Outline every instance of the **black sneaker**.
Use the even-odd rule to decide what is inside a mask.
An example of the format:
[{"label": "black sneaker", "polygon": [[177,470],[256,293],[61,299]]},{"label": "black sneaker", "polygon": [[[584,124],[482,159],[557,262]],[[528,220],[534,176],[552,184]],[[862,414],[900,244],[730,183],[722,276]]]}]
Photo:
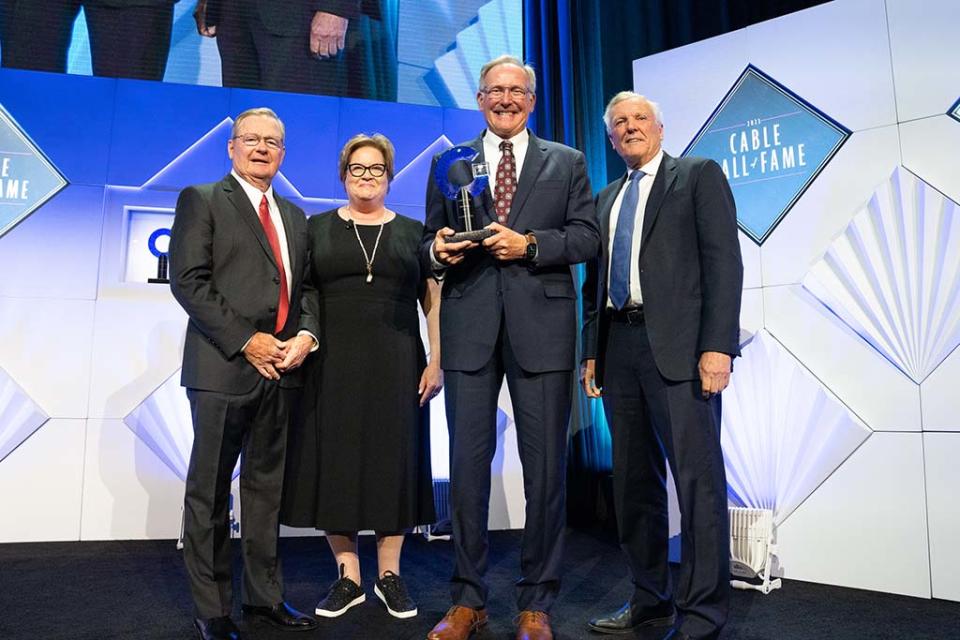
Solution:
[{"label": "black sneaker", "polygon": [[385,604],[389,614],[397,618],[408,618],[416,616],[418,612],[416,604],[409,595],[406,587],[400,576],[388,570],[383,576],[376,581],[374,588],[375,595]]},{"label": "black sneaker", "polygon": [[365,601],[365,594],[361,587],[352,580],[344,576],[344,567],[341,563],[340,572],[340,579],[333,583],[324,599],[318,604],[315,610],[316,615],[327,618],[333,618],[341,615],[351,608]]}]

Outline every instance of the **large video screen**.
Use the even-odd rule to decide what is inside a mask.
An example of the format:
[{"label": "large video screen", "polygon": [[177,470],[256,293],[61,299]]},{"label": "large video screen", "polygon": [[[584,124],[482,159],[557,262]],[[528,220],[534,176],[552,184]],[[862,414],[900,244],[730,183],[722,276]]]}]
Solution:
[{"label": "large video screen", "polygon": [[191,84],[298,92],[460,108],[476,108],[477,76],[482,63],[503,53],[523,57],[522,0],[159,0],[119,3],[114,0],[20,0],[0,3],[0,62],[4,67],[114,77],[134,78]]}]

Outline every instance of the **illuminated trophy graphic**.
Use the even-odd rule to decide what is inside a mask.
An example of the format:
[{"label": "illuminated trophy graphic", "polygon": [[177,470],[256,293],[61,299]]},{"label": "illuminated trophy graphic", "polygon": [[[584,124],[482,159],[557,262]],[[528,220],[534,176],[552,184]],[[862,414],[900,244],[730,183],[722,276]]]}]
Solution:
[{"label": "illuminated trophy graphic", "polygon": [[456,146],[441,154],[436,164],[434,172],[434,180],[443,195],[450,200],[458,201],[460,216],[463,220],[463,230],[453,234],[447,238],[448,242],[472,241],[478,242],[495,234],[491,229],[474,229],[474,215],[471,205],[471,198],[480,194],[486,189],[489,181],[487,164],[484,162],[470,163],[478,156],[478,152],[470,147]]},{"label": "illuminated trophy graphic", "polygon": [[[168,255],[170,234],[170,229],[164,228],[157,228],[150,236],[148,240],[148,247],[150,251],[157,259],[157,274],[155,278],[149,278],[147,283],[157,283],[164,284],[169,283],[168,270],[169,272],[169,259]],[[162,251],[158,248],[158,240],[164,237],[166,239],[164,243],[168,248]]]}]

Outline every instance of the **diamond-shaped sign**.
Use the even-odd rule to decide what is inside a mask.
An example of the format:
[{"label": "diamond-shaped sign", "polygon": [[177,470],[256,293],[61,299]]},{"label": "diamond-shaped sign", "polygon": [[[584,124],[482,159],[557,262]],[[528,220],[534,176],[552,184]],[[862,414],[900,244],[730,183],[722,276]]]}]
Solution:
[{"label": "diamond-shaped sign", "polygon": [[752,65],[748,66],[683,154],[712,158],[721,165],[729,181],[736,201],[738,222],[741,229],[760,245],[764,241],[846,140],[851,132]]},{"label": "diamond-shaped sign", "polygon": [[959,98],[950,109],[947,114],[949,115],[958,121],[960,121],[960,100]]},{"label": "diamond-shaped sign", "polygon": [[4,108],[0,104],[0,237],[46,202],[67,185],[67,181],[59,171],[45,156]]}]

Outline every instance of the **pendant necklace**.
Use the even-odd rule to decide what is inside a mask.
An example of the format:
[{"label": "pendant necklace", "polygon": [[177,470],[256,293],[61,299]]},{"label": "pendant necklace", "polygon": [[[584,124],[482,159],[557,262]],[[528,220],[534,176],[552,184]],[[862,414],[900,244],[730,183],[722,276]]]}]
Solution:
[{"label": "pendant necklace", "polygon": [[373,282],[373,273],[372,268],[385,224],[386,214],[386,209],[382,214],[376,240],[372,251],[369,255],[358,232],[358,225],[352,214],[352,210],[348,205],[347,210],[347,214],[355,233],[356,238],[363,253],[366,265],[367,275],[365,280],[368,285]]}]

